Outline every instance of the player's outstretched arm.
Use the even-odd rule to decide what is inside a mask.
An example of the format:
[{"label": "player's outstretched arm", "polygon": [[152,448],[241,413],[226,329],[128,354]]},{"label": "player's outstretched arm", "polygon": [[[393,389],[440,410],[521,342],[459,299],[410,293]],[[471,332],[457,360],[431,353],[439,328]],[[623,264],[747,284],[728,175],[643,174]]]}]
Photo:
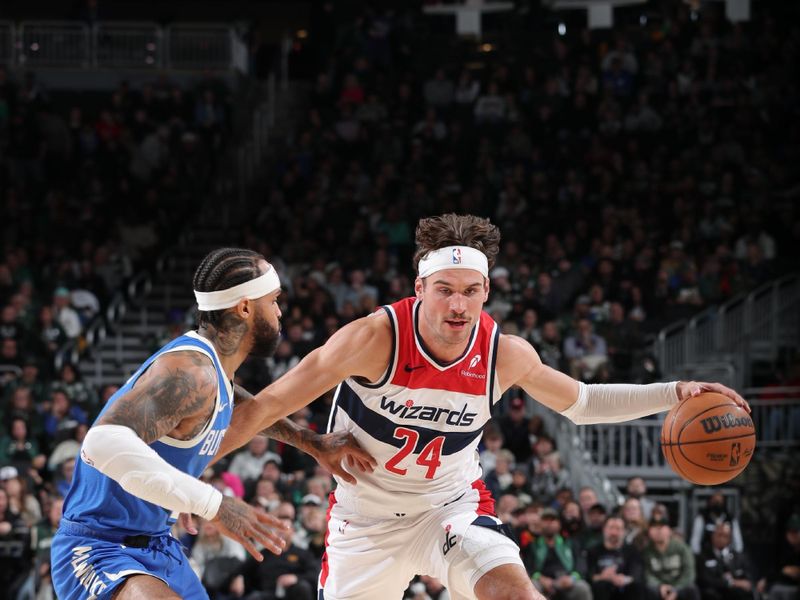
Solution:
[{"label": "player's outstretched arm", "polygon": [[613,423],[626,421],[668,410],[678,402],[687,400],[704,391],[716,391],[729,397],[749,411],[749,406],[739,394],[722,384],[698,382],[672,382],[641,385],[629,384],[584,384],[544,364],[534,349],[527,341],[515,336],[502,335],[500,339],[498,351],[498,376],[503,390],[517,384],[538,401],[578,424]]},{"label": "player's outstretched arm", "polygon": [[284,527],[278,519],[261,514],[237,499],[223,497],[218,490],[169,464],[148,445],[168,434],[179,435],[189,440],[200,432],[214,411],[217,388],[216,371],[208,358],[196,352],[175,352],[160,357],[141,377],[130,391],[116,400],[114,404],[87,433],[81,449],[81,460],[117,482],[126,492],[171,511],[197,514],[207,519],[218,521],[224,533],[243,543],[256,559],[261,560],[261,554],[256,551],[253,541],[258,541],[271,551],[279,553],[285,544],[273,529]]},{"label": "player's outstretched arm", "polygon": [[[293,421],[284,417],[262,431],[261,434],[292,446],[312,456],[322,466],[330,472],[341,477],[348,482],[355,484],[357,479],[343,468],[342,462],[346,461],[350,466],[371,473],[376,465],[374,458],[363,450],[350,432],[337,432],[326,434],[319,434],[306,427],[302,427]],[[234,384],[234,395],[237,409],[241,409],[245,404],[254,401],[255,397],[239,385]],[[218,453],[213,462],[218,460],[223,456]]]},{"label": "player's outstretched arm", "polygon": [[294,368],[256,395],[249,401],[236,406],[231,424],[217,454],[223,456],[247,443],[253,436],[273,426],[279,419],[295,412],[333,388],[346,378],[353,376],[363,377],[370,381],[377,381],[387,367],[391,351],[391,328],[387,316],[378,314],[353,321],[338,331],[322,346],[311,352]]}]

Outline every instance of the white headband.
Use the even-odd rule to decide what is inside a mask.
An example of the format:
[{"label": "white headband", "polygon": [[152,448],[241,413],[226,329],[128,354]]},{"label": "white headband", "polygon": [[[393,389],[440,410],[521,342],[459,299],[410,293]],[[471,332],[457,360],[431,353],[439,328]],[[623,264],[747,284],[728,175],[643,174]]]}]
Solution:
[{"label": "white headband", "polygon": [[194,294],[200,311],[213,311],[233,307],[242,299],[256,299],[264,296],[280,288],[280,280],[274,268],[270,266],[267,272],[256,278],[227,289],[209,292],[200,292],[195,290]]},{"label": "white headband", "polygon": [[488,260],[485,254],[478,250],[467,246],[449,246],[429,252],[424,258],[419,261],[418,270],[418,277],[423,278],[436,272],[447,269],[471,269],[480,272],[484,277],[488,277]]}]

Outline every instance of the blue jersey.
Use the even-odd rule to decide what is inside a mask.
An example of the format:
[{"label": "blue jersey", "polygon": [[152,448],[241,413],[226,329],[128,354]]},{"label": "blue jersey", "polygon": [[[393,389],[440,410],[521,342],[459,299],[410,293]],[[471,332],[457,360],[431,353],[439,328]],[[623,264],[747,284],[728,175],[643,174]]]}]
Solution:
[{"label": "blue jersey", "polygon": [[[166,534],[172,521],[170,511],[128,493],[118,483],[82,461],[78,457],[71,487],[64,501],[64,519],[101,531],[113,530],[123,535],[143,535],[157,536]],[[213,416],[199,434],[190,440],[178,440],[165,436],[150,445],[165,461],[180,470],[198,478],[216,454],[231,420],[233,394],[231,384],[221,366],[214,347],[206,339],[194,332],[189,332],[168,343],[146,360],[122,388],[109,399],[98,419],[124,394],[130,390],[138,379],[157,358],[165,353],[179,351],[198,351],[211,359],[217,372],[218,392]]]}]

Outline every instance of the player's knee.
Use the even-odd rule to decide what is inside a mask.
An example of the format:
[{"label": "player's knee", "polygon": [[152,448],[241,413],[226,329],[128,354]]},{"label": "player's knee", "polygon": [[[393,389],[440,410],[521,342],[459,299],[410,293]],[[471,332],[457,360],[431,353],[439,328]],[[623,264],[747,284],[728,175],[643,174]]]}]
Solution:
[{"label": "player's knee", "polygon": [[541,600],[542,596],[536,592],[524,569],[518,565],[507,564],[493,569],[480,578],[475,586],[475,594],[479,600]]},{"label": "player's knee", "polygon": [[142,574],[140,575],[133,575],[126,578],[123,584],[119,586],[112,597],[115,600],[132,600],[144,598],[148,598],[148,600],[179,600],[182,598],[172,590],[167,584],[155,577]]}]

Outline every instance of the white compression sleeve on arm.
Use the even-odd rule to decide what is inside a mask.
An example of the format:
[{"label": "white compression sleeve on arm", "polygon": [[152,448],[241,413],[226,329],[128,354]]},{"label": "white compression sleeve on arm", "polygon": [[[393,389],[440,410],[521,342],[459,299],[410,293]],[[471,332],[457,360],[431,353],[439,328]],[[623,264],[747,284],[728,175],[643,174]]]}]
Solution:
[{"label": "white compression sleeve on arm", "polygon": [[578,398],[576,402],[560,414],[577,424],[591,424],[624,422],[671,409],[678,401],[676,387],[678,382],[656,383],[643,385],[625,384],[586,384],[580,381]]},{"label": "white compression sleeve on arm", "polygon": [[216,516],[222,500],[222,494],[213,487],[170,465],[150,447],[130,427],[106,424],[93,426],[88,432],[81,448],[81,460],[117,482],[126,492],[171,511],[195,514],[209,520]]}]

